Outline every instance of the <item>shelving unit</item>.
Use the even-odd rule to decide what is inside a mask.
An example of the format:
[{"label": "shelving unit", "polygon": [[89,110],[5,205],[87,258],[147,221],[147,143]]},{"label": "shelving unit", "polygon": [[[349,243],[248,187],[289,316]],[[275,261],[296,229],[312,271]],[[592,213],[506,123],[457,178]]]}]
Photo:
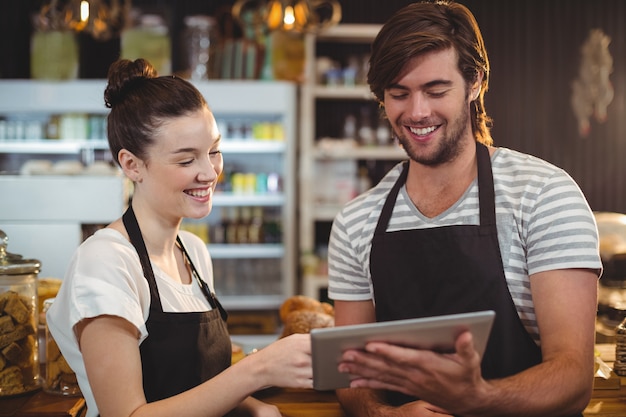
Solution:
[{"label": "shelving unit", "polygon": [[[208,232],[222,221],[222,213],[236,207],[259,208],[265,213],[271,213],[278,220],[281,233],[280,241],[264,243],[240,243],[236,244],[209,242],[209,249],[214,262],[216,291],[227,309],[234,310],[277,310],[282,302],[294,293],[296,268],[295,236],[295,164],[297,90],[296,84],[285,82],[231,81],[216,81],[197,84],[214,112],[224,138],[221,147],[224,157],[226,176],[239,172],[249,172],[266,174],[275,173],[280,179],[279,189],[248,193],[228,189],[216,193],[212,213],[207,217]],[[256,121],[275,123],[281,127],[280,137],[272,136],[262,139],[252,139],[229,133],[228,123],[244,123]]]},{"label": "shelving unit", "polygon": [[[225,172],[274,173],[280,180],[278,189],[258,192],[246,193],[224,190],[216,193],[212,213],[205,219],[183,223],[210,229],[220,221],[220,211],[235,207],[259,207],[272,213],[279,223],[280,241],[255,244],[208,244],[214,262],[216,291],[225,307],[231,311],[262,310],[277,310],[284,299],[294,293],[296,271],[295,252],[295,153],[297,90],[294,84],[286,82],[224,81],[196,82],[215,115],[223,137],[221,148],[224,155]],[[45,275],[61,277],[72,253],[82,239],[81,224],[95,221],[92,214],[98,210],[97,223],[105,224],[120,216],[124,210],[127,196],[122,176],[100,177],[81,175],[19,175],[19,164],[25,159],[47,158],[52,160],[69,159],[84,161],[85,153],[107,152],[108,145],[104,137],[92,139],[83,138],[51,140],[42,138],[8,139],[0,135],[0,173],[0,195],[11,196],[9,203],[3,196],[3,208],[0,214],[0,227],[10,236],[10,251],[41,260]],[[45,120],[52,114],[80,113],[106,115],[103,99],[106,80],[79,80],[64,82],[48,82],[28,80],[0,80],[0,120]],[[278,126],[274,135],[254,138],[249,130],[226,131],[232,125],[250,125],[265,122]],[[241,267],[230,283],[223,274],[228,263]],[[102,197],[102,181],[108,179],[120,186]],[[49,187],[56,182],[63,190]],[[54,271],[50,269],[54,261]]]},{"label": "shelving unit", "polygon": [[[333,81],[330,86],[317,73],[317,60],[322,54],[345,65],[346,54],[339,48],[348,48],[349,54],[358,51],[369,50],[369,45],[380,29],[380,25],[360,24],[340,24],[316,34],[307,34],[305,40],[305,81],[301,87],[300,102],[299,201],[299,246],[301,261],[302,293],[320,299],[320,292],[327,284],[323,266],[316,270],[305,264],[313,257],[324,264],[323,253],[331,221],[346,201],[362,190],[355,189],[353,194],[349,188],[356,185],[356,174],[366,164],[385,162],[392,163],[406,158],[406,154],[399,147],[392,144],[386,145],[361,146],[345,137],[333,118],[346,116],[351,106],[370,106],[372,118],[377,118],[377,105],[371,92],[363,79],[345,83]],[[330,175],[337,181],[345,181],[329,185],[323,181],[324,174],[337,168],[341,170]],[[321,201],[318,194],[328,188],[327,196],[337,198],[335,202]],[[326,114],[320,115],[320,111],[332,107],[330,118]]]},{"label": "shelving unit", "polygon": [[[80,113],[93,115],[101,119],[108,113],[103,101],[104,81],[77,81],[69,83],[39,82],[28,80],[1,80],[0,85],[0,117],[3,123],[0,130],[0,176],[0,194],[2,198],[2,208],[0,212],[0,228],[9,236],[9,251],[41,260],[42,268],[39,276],[62,278],[73,252],[83,239],[86,230],[95,225],[105,224],[117,218],[124,208],[128,195],[127,182],[112,168],[109,175],[20,175],[20,168],[25,161],[46,159],[51,162],[93,160],[96,152],[104,154],[109,147],[102,135],[96,140],[88,140],[87,135],[71,140],[45,139],[44,125],[51,115]],[[39,130],[29,132],[26,140],[23,128],[33,121]]]}]

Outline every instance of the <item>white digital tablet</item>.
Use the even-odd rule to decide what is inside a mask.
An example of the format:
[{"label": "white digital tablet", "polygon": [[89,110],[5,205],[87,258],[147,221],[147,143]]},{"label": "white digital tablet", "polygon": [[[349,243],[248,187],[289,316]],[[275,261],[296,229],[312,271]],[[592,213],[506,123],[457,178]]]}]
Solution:
[{"label": "white digital tablet", "polygon": [[339,373],[337,369],[342,353],[349,349],[363,349],[367,342],[381,341],[403,346],[407,346],[443,352],[453,352],[455,339],[462,332],[468,330],[472,333],[475,347],[481,357],[485,350],[495,315],[493,310],[411,319],[314,329],[310,331],[312,348],[313,371],[314,389],[319,390],[331,390],[348,387],[350,378],[348,374]]}]

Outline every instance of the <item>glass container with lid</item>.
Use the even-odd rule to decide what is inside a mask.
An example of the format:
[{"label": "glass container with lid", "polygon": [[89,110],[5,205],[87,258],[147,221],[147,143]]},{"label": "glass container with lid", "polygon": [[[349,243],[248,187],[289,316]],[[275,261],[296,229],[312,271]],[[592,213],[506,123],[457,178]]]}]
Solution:
[{"label": "glass container with lid", "polygon": [[197,81],[218,78],[219,71],[218,64],[215,60],[217,57],[217,47],[220,36],[217,23],[214,17],[203,15],[186,16],[184,20],[185,28],[182,35],[183,49],[185,56],[185,68],[184,75],[192,80]]},{"label": "glass container with lid", "polygon": [[172,70],[171,56],[172,58],[171,42],[169,32],[169,28],[164,18],[158,14],[143,14],[138,10],[134,10],[135,16],[133,20],[137,23],[122,31],[120,47],[121,58],[133,60],[143,58],[149,61],[155,68],[160,76],[171,74]]},{"label": "glass container with lid", "polygon": [[[69,396],[73,396],[80,395],[81,393],[75,374],[61,353],[59,348],[47,325],[45,327],[45,347],[46,345],[45,374],[43,389],[48,393]],[[44,301],[44,314],[48,310],[55,300],[54,298],[49,298]]]},{"label": "glass container with lid", "polygon": [[37,275],[40,271],[41,263],[34,259],[23,259],[21,255],[12,254],[7,251],[8,236],[0,229],[0,397],[18,395],[39,389],[40,385],[37,328]]}]

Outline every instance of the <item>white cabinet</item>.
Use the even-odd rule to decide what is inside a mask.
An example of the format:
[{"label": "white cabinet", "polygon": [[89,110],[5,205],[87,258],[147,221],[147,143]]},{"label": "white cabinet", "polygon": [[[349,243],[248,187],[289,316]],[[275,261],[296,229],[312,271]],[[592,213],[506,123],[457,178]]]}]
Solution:
[{"label": "white cabinet", "polygon": [[[103,99],[105,81],[45,82],[25,80],[1,80],[0,85],[0,174],[0,223],[0,227],[9,237],[8,250],[26,257],[39,259],[43,265],[39,276],[62,278],[75,248],[98,225],[106,224],[118,217],[125,207],[128,187],[120,173],[112,168],[97,174],[83,168],[82,162],[93,163],[98,153],[98,159],[106,159],[107,147],[102,122],[107,112]],[[54,119],[54,137],[58,137],[61,116],[65,116],[64,134],[71,135],[71,140],[44,139],[49,122]],[[38,161],[38,173],[47,175],[19,175],[23,168],[36,166],[27,161]],[[87,132],[89,117],[100,123],[98,131],[93,129],[94,136],[90,139]],[[79,118],[83,125],[82,134],[78,133]],[[51,165],[41,165],[43,160]]]},{"label": "white cabinet", "polygon": [[[406,154],[392,141],[387,122],[380,119],[377,106],[365,80],[370,44],[380,29],[380,25],[359,24],[341,24],[316,34],[306,35],[306,74],[300,97],[301,111],[299,167],[300,171],[299,216],[299,244],[301,259],[302,292],[309,296],[320,297],[319,291],[325,287],[324,259],[331,222],[343,204],[376,182],[391,165],[406,158]],[[376,137],[379,126],[383,135]]]},{"label": "white cabinet", "polygon": [[[285,298],[293,294],[296,273],[295,254],[295,162],[297,90],[295,84],[284,82],[231,81],[208,81],[196,83],[215,115],[223,137],[221,148],[224,154],[225,174],[215,198],[213,211],[206,219],[185,221],[183,225],[205,238],[214,262],[216,290],[226,308],[232,310],[260,310],[277,309]],[[72,252],[82,239],[82,224],[107,223],[121,215],[126,205],[128,183],[119,175],[20,175],[27,160],[46,158],[56,164],[62,160],[76,160],[88,165],[95,160],[110,160],[101,118],[107,113],[103,98],[106,80],[80,80],[65,82],[46,82],[26,80],[2,80],[0,84],[0,174],[0,226],[9,236],[9,251],[42,260],[42,275],[62,277]],[[234,243],[217,243],[208,241],[222,225],[223,215],[234,211],[261,215],[266,238]],[[63,131],[67,139],[47,139],[45,131],[52,116],[69,116],[75,123]],[[27,127],[37,124],[41,127],[27,132]],[[95,127],[101,132],[93,135]]]},{"label": "white cabinet", "polygon": [[70,175],[38,176],[0,175],[0,229],[6,233],[9,239],[8,248],[9,252],[20,254],[26,258],[35,258],[41,261],[42,267],[40,276],[62,278],[73,253],[93,225],[107,224],[121,215],[125,206],[126,186],[121,176],[78,176]]}]

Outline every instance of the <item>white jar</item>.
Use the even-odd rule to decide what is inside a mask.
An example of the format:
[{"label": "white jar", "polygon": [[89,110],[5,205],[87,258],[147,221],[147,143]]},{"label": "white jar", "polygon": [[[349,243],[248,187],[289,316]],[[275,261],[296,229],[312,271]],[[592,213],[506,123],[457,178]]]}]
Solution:
[{"label": "white jar", "polygon": [[183,47],[185,54],[185,64],[186,69],[185,74],[192,80],[196,81],[217,78],[217,62],[215,62],[217,57],[216,50],[219,39],[219,35],[216,21],[213,17],[202,15],[186,16],[184,20],[185,26],[182,37]]}]

